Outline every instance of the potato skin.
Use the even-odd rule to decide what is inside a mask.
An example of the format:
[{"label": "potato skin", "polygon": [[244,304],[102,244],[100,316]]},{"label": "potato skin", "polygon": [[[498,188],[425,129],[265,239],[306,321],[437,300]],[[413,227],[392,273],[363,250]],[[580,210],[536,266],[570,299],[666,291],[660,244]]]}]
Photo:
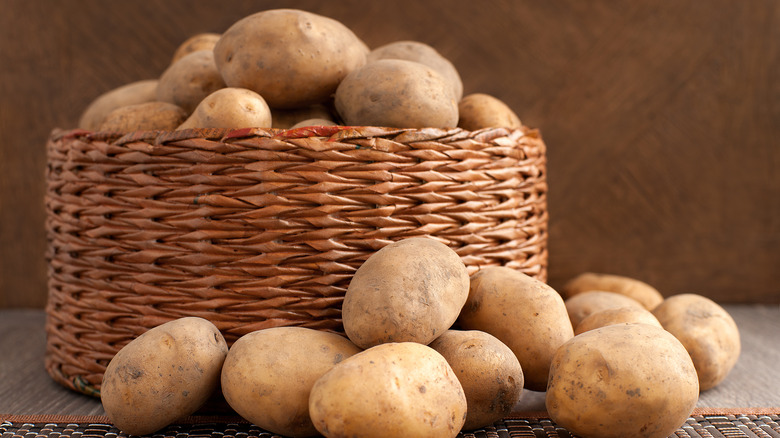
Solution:
[{"label": "potato skin", "polygon": [[180,45],[175,51],[172,57],[171,63],[174,63],[183,57],[191,53],[202,50],[207,50],[212,51],[221,34],[209,32],[196,34],[188,38],[183,42]]},{"label": "potato skin", "polygon": [[184,109],[190,115],[203,99],[215,91],[227,87],[216,67],[213,51],[209,50],[201,50],[186,55],[168,67],[161,75],[157,89],[157,100],[172,103]]},{"label": "potato skin", "polygon": [[147,331],[130,342],[117,353],[106,368],[101,387],[101,400],[107,415],[115,426],[125,433],[135,435],[143,435],[153,433],[181,418],[192,414],[205,403],[218,387],[220,371],[228,351],[227,343],[219,331],[210,321],[195,317],[185,317],[162,324]]},{"label": "potato skin", "polygon": [[451,84],[456,101],[463,97],[463,86],[461,78],[458,71],[451,62],[430,45],[417,41],[402,40],[389,43],[374,49],[367,55],[367,61],[371,62],[382,59],[399,59],[416,62],[426,65],[434,69]]},{"label": "potato skin", "polygon": [[369,63],[347,75],[337,88],[335,96],[335,108],[346,125],[383,126],[405,128],[452,128],[457,126],[458,118],[458,105],[450,85],[438,72],[427,66],[411,61],[391,59],[384,59]]},{"label": "potato skin", "polygon": [[618,275],[587,272],[579,275],[568,281],[561,289],[561,293],[566,299],[579,293],[596,290],[619,293],[630,297],[638,301],[648,310],[652,310],[663,301],[664,297],[659,291],[650,285],[637,279]]},{"label": "potato skin", "polygon": [[297,108],[324,101],[331,96],[343,78],[351,71],[365,64],[367,52],[365,44],[348,28],[338,21],[313,13],[292,9],[273,9],[252,14],[238,21],[225,31],[214,48],[216,62],[227,86],[251,89],[264,97],[272,108]]},{"label": "potato skin", "polygon": [[485,332],[474,330],[463,331],[459,330],[449,330],[428,345],[443,356],[451,366],[462,386],[467,400],[467,414],[463,429],[471,430],[490,425],[509,415],[521,396],[524,384],[523,373],[520,364],[511,349],[493,336]]},{"label": "potato skin", "polygon": [[414,237],[391,243],[370,256],[356,271],[345,294],[342,306],[342,319],[345,332],[352,341],[361,348],[367,348],[381,343],[411,341],[428,344],[452,326],[468,296],[469,278],[465,265],[455,251],[438,241],[424,237]]},{"label": "potato skin", "polygon": [[523,273],[507,267],[489,267],[472,274],[469,295],[458,320],[459,327],[466,330],[480,330],[491,334],[508,346],[515,354],[523,370],[525,388],[536,391],[544,391],[547,385],[548,374],[553,355],[559,346],[573,337],[573,329],[562,298],[556,291],[546,284]]},{"label": "potato skin", "polygon": [[165,102],[158,102],[156,101],[126,106],[116,109],[107,115],[105,119],[99,128],[100,131],[119,132],[127,133],[127,132],[151,130],[162,130],[171,131],[176,129],[187,117],[185,111],[176,105]]},{"label": "potato skin", "polygon": [[383,438],[408,437],[456,437],[465,422],[467,406],[463,389],[451,367],[441,355],[429,347],[415,342],[378,344],[339,363],[317,380],[312,389],[309,401],[309,410],[312,420],[318,431],[327,437],[350,437],[354,436]]},{"label": "potato skin", "polygon": [[235,88],[222,88],[212,93],[204,99],[187,119],[176,130],[199,128],[223,128],[236,129],[253,127],[270,128],[272,123],[270,110],[263,97],[250,90]]},{"label": "potato skin", "polygon": [[638,437],[653,438],[667,437],[683,424],[693,410],[698,400],[699,391],[695,368],[689,356],[680,342],[669,333],[661,328],[645,324],[624,324],[603,327],[578,335],[560,347],[553,358],[545,401],[546,407],[551,419],[573,433],[584,438]]},{"label": "potato skin", "polygon": [[318,104],[305,107],[286,110],[271,108],[272,120],[272,128],[289,129],[304,120],[314,119],[335,120],[335,117],[327,105],[322,104]]},{"label": "potato skin", "polygon": [[334,333],[299,327],[276,327],[252,332],[241,337],[232,345],[224,364],[221,376],[222,390],[228,404],[245,419],[273,433],[293,437],[313,436],[318,433],[310,419],[308,403],[310,391],[316,380],[341,361],[361,351],[345,337]]},{"label": "potato skin", "polygon": [[627,296],[615,292],[599,291],[587,291],[570,297],[564,300],[572,325],[575,328],[580,324],[582,320],[591,314],[608,308],[629,307],[640,308],[644,309],[641,303]]},{"label": "potato skin", "polygon": [[662,329],[662,326],[656,317],[648,310],[643,307],[618,307],[614,308],[609,308],[597,311],[592,313],[583,319],[579,324],[575,326],[575,336],[581,333],[609,325],[635,323],[642,323],[656,326]]},{"label": "potato skin", "polygon": [[495,127],[513,128],[514,129],[523,127],[521,121],[517,115],[507,104],[495,97],[484,93],[474,93],[464,97],[460,100],[458,108],[459,114],[459,119],[458,126],[466,130],[474,131],[479,129]]},{"label": "potato skin", "polygon": [[83,112],[78,123],[79,128],[92,131],[98,130],[108,114],[115,109],[126,106],[149,102],[156,100],[156,91],[158,83],[158,79],[150,79],[138,81],[123,85],[102,94],[93,100]]},{"label": "potato skin", "polygon": [[736,364],[741,351],[741,344],[739,330],[731,315],[722,307],[709,298],[695,294],[681,294],[668,297],[652,311],[664,328],[680,340],[692,358],[698,374],[700,389],[703,391],[715,387],[724,380]]}]

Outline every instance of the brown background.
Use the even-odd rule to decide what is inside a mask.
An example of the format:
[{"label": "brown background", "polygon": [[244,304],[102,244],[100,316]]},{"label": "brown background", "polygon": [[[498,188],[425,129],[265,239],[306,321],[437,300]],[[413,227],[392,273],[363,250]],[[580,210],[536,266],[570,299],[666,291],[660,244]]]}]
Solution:
[{"label": "brown background", "polygon": [[460,69],[466,92],[488,92],[506,101],[527,125],[540,128],[548,148],[550,283],[554,286],[585,270],[631,275],[653,284],[666,295],[684,292],[701,293],[722,302],[780,302],[780,7],[780,3],[771,0],[595,1],[361,1],[204,1],[0,0],[0,307],[42,307],[46,299],[46,277],[43,198],[44,144],[52,127],[74,127],[81,111],[95,96],[124,83],[159,76],[176,46],[191,34],[206,31],[220,32],[241,17],[266,8],[297,7],[341,20],[372,47],[399,39],[414,39],[433,45]]}]

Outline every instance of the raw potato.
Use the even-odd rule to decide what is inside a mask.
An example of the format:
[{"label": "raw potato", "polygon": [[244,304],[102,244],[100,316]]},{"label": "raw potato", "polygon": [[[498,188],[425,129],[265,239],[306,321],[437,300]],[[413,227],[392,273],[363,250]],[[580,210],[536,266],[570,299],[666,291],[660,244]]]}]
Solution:
[{"label": "raw potato", "polygon": [[312,436],[318,434],[310,418],[308,402],[311,389],[315,381],[337,364],[361,350],[344,337],[334,333],[299,327],[277,327],[256,331],[242,336],[231,347],[222,370],[222,390],[228,404],[242,417],[264,429],[280,435],[293,437]]},{"label": "raw potato", "polygon": [[303,127],[314,126],[337,126],[337,124],[331,120],[321,119],[316,118],[304,120],[293,125],[290,129],[294,129]]},{"label": "raw potato", "polygon": [[261,96],[250,90],[235,88],[224,88],[214,92],[205,98],[185,122],[176,129],[211,128],[226,128],[235,129],[255,127],[262,128],[271,128],[271,115],[269,107]]},{"label": "raw potato", "polygon": [[471,430],[490,425],[508,416],[520,398],[524,384],[523,373],[520,364],[511,349],[495,337],[485,332],[474,330],[466,331],[448,330],[429,345],[445,358],[455,373],[463,388],[467,402],[467,414],[463,430]]},{"label": "raw potato", "polygon": [[573,327],[577,327],[583,319],[595,312],[610,308],[627,307],[644,308],[641,303],[627,296],[615,292],[597,291],[594,290],[578,294],[566,299],[565,302],[566,308]]},{"label": "raw potato", "polygon": [[195,317],[185,317],[165,323],[149,330],[131,341],[114,356],[105,370],[101,387],[101,401],[107,415],[115,426],[126,434],[143,435],[157,431],[181,418],[192,414],[205,403],[218,388],[220,371],[228,351],[226,342],[219,330],[210,321]]},{"label": "raw potato", "polygon": [[199,33],[185,40],[175,51],[171,62],[172,64],[183,57],[191,53],[202,50],[207,50],[212,51],[216,43],[221,35],[217,33],[210,33]]},{"label": "raw potato", "polygon": [[176,105],[164,102],[155,102],[157,101],[131,105],[119,108],[109,113],[99,128],[100,131],[117,132],[128,133],[126,132],[153,130],[164,130],[171,131],[176,129],[187,117],[185,111]]},{"label": "raw potato", "polygon": [[189,116],[205,97],[226,86],[214,61],[214,53],[210,50],[201,50],[186,55],[167,68],[160,77],[157,89],[157,100],[172,103],[184,109]]},{"label": "raw potato", "polygon": [[322,102],[329,98],[346,75],[366,63],[367,47],[351,30],[338,21],[313,13],[291,9],[275,9],[255,13],[236,22],[223,34],[214,49],[217,66],[228,86],[251,89],[264,97],[272,108],[294,108]]},{"label": "raw potato", "polygon": [[739,330],[734,320],[724,308],[707,297],[695,294],[681,294],[668,297],[653,312],[664,328],[681,341],[692,358],[698,374],[699,384],[702,391],[715,387],[724,380],[736,364],[741,351],[741,344]]},{"label": "raw potato", "polygon": [[628,277],[616,275],[592,273],[588,272],[579,275],[568,282],[562,287],[561,292],[564,298],[568,298],[579,293],[596,290],[614,292],[629,296],[639,302],[648,310],[652,310],[663,301],[664,297],[658,290],[646,283],[639,280]]},{"label": "raw potato", "polygon": [[592,313],[581,321],[575,328],[575,335],[598,328],[610,325],[633,323],[642,323],[662,327],[659,321],[650,311],[640,307],[619,307],[615,308],[608,308]]},{"label": "raw potato", "polygon": [[507,267],[488,267],[472,275],[469,296],[458,320],[460,327],[469,330],[480,330],[491,334],[500,340],[512,350],[519,361],[523,371],[525,388],[535,391],[544,391],[547,385],[550,364],[557,348],[574,336],[572,325],[569,319],[564,302],[560,295],[548,285],[521,272]]},{"label": "raw potato", "polygon": [[273,128],[288,129],[304,120],[315,119],[334,120],[334,116],[326,105],[320,104],[308,106],[308,107],[284,110],[271,108],[272,120]]},{"label": "raw potato", "polygon": [[156,100],[156,90],[158,83],[157,79],[139,81],[127,84],[109,91],[99,96],[89,104],[82,114],[78,123],[79,128],[92,131],[98,130],[108,114],[115,109],[126,106],[149,102]]},{"label": "raw potato", "polygon": [[507,104],[495,97],[487,94],[479,93],[475,93],[467,96],[463,97],[459,103],[459,119],[458,126],[466,130],[473,131],[485,128],[500,127],[516,129],[522,127],[521,121],[517,115]]},{"label": "raw potato", "polygon": [[405,342],[378,345],[355,355],[339,363],[321,377],[313,386],[309,401],[309,410],[312,420],[318,431],[326,437],[350,437],[357,436],[370,438],[423,437],[456,437],[465,422],[467,404],[463,389],[452,369],[441,355],[429,347],[418,343]]},{"label": "raw potato", "polygon": [[458,102],[453,93],[449,82],[433,69],[420,63],[403,60],[386,59],[371,62],[347,75],[336,90],[335,101],[336,110],[346,125],[359,126],[383,126],[405,128],[452,128],[457,126],[458,118]]},{"label": "raw potato", "polygon": [[463,86],[461,78],[455,66],[435,49],[429,45],[416,41],[397,41],[376,48],[369,53],[367,59],[370,62],[382,59],[399,59],[421,63],[435,70],[451,83],[454,95],[457,101],[463,97]]},{"label": "raw potato", "polygon": [[345,332],[350,339],[361,348],[367,348],[381,343],[410,341],[428,344],[452,326],[465,302],[469,292],[469,277],[464,263],[454,250],[440,242],[424,237],[414,237],[391,243],[370,256],[356,271],[344,296],[342,307],[342,319]]},{"label": "raw potato", "polygon": [[547,410],[552,420],[572,433],[583,438],[667,437],[684,424],[696,405],[699,393],[698,381],[692,361],[682,344],[673,336],[661,328],[644,323],[607,326],[580,334],[561,346],[553,358],[545,401]]}]

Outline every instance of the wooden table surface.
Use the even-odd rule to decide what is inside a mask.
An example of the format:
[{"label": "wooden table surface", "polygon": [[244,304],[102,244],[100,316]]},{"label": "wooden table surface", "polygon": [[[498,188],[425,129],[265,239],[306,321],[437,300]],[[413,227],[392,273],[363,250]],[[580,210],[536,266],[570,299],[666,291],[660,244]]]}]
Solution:
[{"label": "wooden table surface", "polygon": [[[0,309],[0,414],[29,415],[104,415],[104,411],[98,399],[76,393],[57,384],[46,373],[43,363],[46,342],[44,329],[45,313],[37,309]],[[780,360],[780,307],[756,305],[725,305],[726,310],[734,317],[740,330],[742,345],[742,353],[737,364],[727,379],[718,386],[701,394],[697,407],[730,409],[741,408],[780,408],[780,377],[777,371]],[[544,393],[526,391],[516,408],[518,412],[544,410]]]}]

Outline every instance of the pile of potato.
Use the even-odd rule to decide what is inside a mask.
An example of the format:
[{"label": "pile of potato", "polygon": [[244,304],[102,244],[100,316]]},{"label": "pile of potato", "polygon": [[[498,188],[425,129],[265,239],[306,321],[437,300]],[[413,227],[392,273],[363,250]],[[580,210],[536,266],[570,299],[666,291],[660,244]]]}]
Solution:
[{"label": "pile of potato", "polygon": [[461,77],[452,63],[429,45],[414,41],[396,41],[372,50],[348,28],[338,21],[313,13],[292,9],[274,9],[255,13],[236,22],[222,34],[206,33],[195,35],[183,43],[174,53],[169,67],[156,79],[138,81],[107,92],[95,99],[80,116],[79,129],[124,132],[144,130],[172,130],[196,128],[293,128],[315,125],[383,126],[405,128],[452,128],[458,126],[467,130],[495,127],[518,128],[522,124],[513,110],[497,98],[483,93],[474,93],[464,97]]},{"label": "pile of potato", "polygon": [[740,352],[739,332],[733,320],[723,308],[701,295],[681,294],[665,298],[652,286],[626,277],[587,273],[573,279],[559,293],[546,284],[507,267],[486,267],[469,277],[464,263],[451,248],[431,238],[419,237],[393,242],[370,256],[356,271],[345,294],[342,309],[344,334],[294,327],[267,328],[243,335],[228,349],[218,329],[202,318],[182,318],[153,328],[129,343],[110,361],[105,373],[100,394],[107,414],[121,431],[139,435],[152,433],[197,410],[210,395],[220,390],[230,407],[247,420],[270,432],[289,437],[326,436],[394,437],[399,436],[453,437],[463,430],[482,428],[510,415],[524,388],[544,392],[550,418],[581,437],[666,437],[683,424],[695,407],[699,393],[720,383],[735,364]]},{"label": "pile of potato", "polygon": [[[269,328],[246,334],[229,347],[215,325],[202,318],[186,317],[155,327],[127,344],[108,364],[101,387],[101,400],[108,416],[125,434],[150,434],[196,411],[218,390],[239,415],[265,429],[283,436],[454,437],[461,431],[483,427],[509,415],[525,389],[545,392],[548,414],[557,423],[582,437],[666,437],[682,424],[694,409],[699,393],[720,383],[734,366],[740,352],[739,333],[733,320],[719,305],[700,295],[682,294],[665,298],[649,285],[627,277],[586,273],[572,280],[561,291],[506,266],[485,268],[470,277],[462,260],[452,249],[433,239],[421,237],[396,241],[373,254],[355,273],[346,292],[342,309],[344,334],[294,327]],[[243,18],[221,34],[200,34],[183,43],[160,78],[128,84],[98,97],[82,114],[79,128],[104,131],[171,130],[195,128],[288,128],[317,125],[374,125],[407,128],[453,128],[521,127],[519,117],[501,101],[485,94],[463,95],[463,84],[454,66],[431,47],[418,42],[400,41],[372,50],[340,22],[304,11],[277,8]]]}]

